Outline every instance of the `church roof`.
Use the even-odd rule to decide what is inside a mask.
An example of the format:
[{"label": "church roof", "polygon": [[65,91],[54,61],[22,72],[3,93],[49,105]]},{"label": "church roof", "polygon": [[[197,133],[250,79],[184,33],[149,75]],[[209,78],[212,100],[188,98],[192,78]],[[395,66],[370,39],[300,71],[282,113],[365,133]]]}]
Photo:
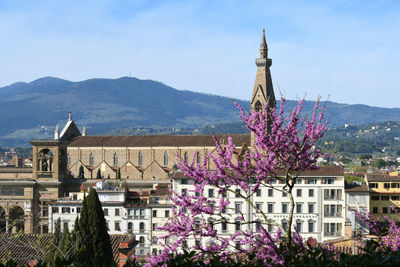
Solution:
[{"label": "church roof", "polygon": [[[153,135],[151,136],[79,136],[75,138],[69,143],[68,147],[98,147],[102,146],[107,147],[173,147],[179,146],[183,147],[216,146],[211,135]],[[250,144],[250,134],[234,134],[230,135],[215,135],[218,140],[222,139],[225,144],[229,136],[231,136],[235,145],[240,146],[244,143]]]}]

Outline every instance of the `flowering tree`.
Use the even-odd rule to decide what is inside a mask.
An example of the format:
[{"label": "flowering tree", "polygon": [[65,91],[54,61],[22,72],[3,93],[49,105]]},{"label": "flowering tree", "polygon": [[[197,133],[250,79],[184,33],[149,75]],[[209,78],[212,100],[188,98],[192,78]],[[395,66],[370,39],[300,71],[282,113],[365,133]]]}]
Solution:
[{"label": "flowering tree", "polygon": [[[318,100],[311,118],[301,117],[301,113],[304,100],[297,103],[293,110],[286,116],[285,111],[285,99],[281,99],[280,109],[266,106],[261,110],[247,113],[237,104],[241,113],[240,117],[254,136],[255,142],[254,147],[248,148],[245,144],[239,152],[229,137],[226,145],[221,144],[215,137],[216,150],[215,154],[208,154],[199,165],[194,161],[189,165],[181,157],[178,167],[185,175],[193,180],[193,191],[183,195],[173,192],[172,199],[174,205],[172,217],[166,225],[160,229],[168,232],[163,238],[171,241],[160,255],[152,256],[150,264],[158,264],[167,261],[172,255],[183,248],[194,251],[193,258],[208,260],[216,255],[223,260],[249,261],[249,254],[255,255],[255,260],[260,260],[267,264],[283,264],[284,259],[277,246],[277,242],[284,233],[288,247],[303,242],[297,232],[292,234],[292,220],[295,203],[292,193],[295,183],[296,175],[301,171],[317,169],[316,160],[321,155],[320,151],[314,148],[315,142],[322,137],[327,128],[323,120],[324,109],[320,110]],[[260,188],[274,189],[286,193],[290,200],[288,226],[285,230],[268,217],[253,201],[253,197]],[[255,216],[249,216],[236,210],[240,215],[233,219],[231,214],[226,214],[227,210],[234,210],[229,194],[241,199],[245,202]],[[221,225],[225,228],[229,225],[235,225],[236,232],[228,236],[218,234],[215,225]],[[217,199],[210,199],[205,196],[205,191],[210,188],[217,189],[218,195]],[[272,234],[265,229],[268,224],[277,228],[276,234]],[[199,240],[189,247],[188,240]],[[276,187],[276,180],[281,185]],[[210,164],[214,166],[210,169]]]}]

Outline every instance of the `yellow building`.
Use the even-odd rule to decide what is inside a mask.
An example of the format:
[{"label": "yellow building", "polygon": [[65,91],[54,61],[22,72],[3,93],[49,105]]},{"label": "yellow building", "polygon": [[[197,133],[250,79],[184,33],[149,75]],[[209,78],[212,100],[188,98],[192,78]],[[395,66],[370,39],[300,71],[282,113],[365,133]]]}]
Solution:
[{"label": "yellow building", "polygon": [[400,223],[400,215],[396,214],[391,207],[400,208],[400,176],[379,175],[373,174],[375,175],[367,175],[367,181],[370,191],[370,212],[373,218],[374,219],[380,222],[384,222],[386,220],[384,219],[385,215],[388,219],[393,219]]}]

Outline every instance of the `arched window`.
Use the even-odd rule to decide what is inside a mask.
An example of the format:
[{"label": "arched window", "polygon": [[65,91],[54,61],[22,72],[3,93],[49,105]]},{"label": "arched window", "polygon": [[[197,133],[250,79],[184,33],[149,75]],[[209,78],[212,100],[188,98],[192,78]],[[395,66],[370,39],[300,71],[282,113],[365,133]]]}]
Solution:
[{"label": "arched window", "polygon": [[142,221],[139,225],[139,230],[142,232],[144,232],[145,228],[145,225]]},{"label": "arched window", "polygon": [[141,151],[138,153],[138,165],[141,166],[143,165],[143,155]]},{"label": "arched window", "polygon": [[197,164],[200,164],[201,163],[201,159],[200,152],[197,152],[196,155],[196,160]]},{"label": "arched window", "polygon": [[115,152],[114,157],[114,166],[117,166],[118,164],[118,156]]},{"label": "arched window", "polygon": [[184,162],[187,163],[188,163],[188,154],[186,151],[184,154]]},{"label": "arched window", "polygon": [[91,152],[89,158],[89,165],[92,166],[94,165],[94,156]]},{"label": "arched window", "polygon": [[128,230],[133,230],[133,224],[134,223],[130,222],[128,224]]},{"label": "arched window", "polygon": [[67,165],[70,166],[71,164],[71,158],[69,152],[67,155]]},{"label": "arched window", "polygon": [[[53,162],[53,153],[48,149],[44,149],[40,151],[38,157],[38,170],[42,172],[52,172]],[[47,173],[46,175],[48,175]]]},{"label": "arched window", "polygon": [[145,243],[145,239],[142,235],[139,239],[140,244],[144,244]]},{"label": "arched window", "polygon": [[166,150],[164,153],[164,166],[167,166],[168,164],[168,154]]}]

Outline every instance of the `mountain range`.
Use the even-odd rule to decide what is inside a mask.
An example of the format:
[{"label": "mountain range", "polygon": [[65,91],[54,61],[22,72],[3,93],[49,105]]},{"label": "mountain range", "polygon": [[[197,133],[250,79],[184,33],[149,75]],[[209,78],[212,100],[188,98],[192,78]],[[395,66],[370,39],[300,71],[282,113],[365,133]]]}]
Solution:
[{"label": "mountain range", "polygon": [[[68,119],[68,112],[72,112],[73,119],[81,129],[85,124],[89,135],[114,134],[132,134],[171,133],[180,134],[198,132],[213,125],[221,127],[238,121],[238,110],[232,102],[236,101],[248,111],[249,101],[234,99],[226,97],[183,90],[178,90],[159,82],[151,80],[143,80],[131,77],[124,77],[116,79],[91,79],[78,82],[74,82],[52,77],[44,77],[28,83],[19,82],[0,88],[0,146],[27,146],[29,140],[38,139],[52,138],[55,126],[63,127]],[[331,127],[347,124],[361,124],[376,121],[395,121],[400,119],[400,108],[383,108],[364,105],[354,105],[342,104],[328,101],[324,103],[326,107],[326,117],[329,121]],[[304,105],[304,113],[311,113],[315,102],[307,100]],[[293,107],[296,101],[287,101],[288,110]],[[249,86],[249,99],[252,90]],[[229,134],[233,129],[227,130]]]}]

